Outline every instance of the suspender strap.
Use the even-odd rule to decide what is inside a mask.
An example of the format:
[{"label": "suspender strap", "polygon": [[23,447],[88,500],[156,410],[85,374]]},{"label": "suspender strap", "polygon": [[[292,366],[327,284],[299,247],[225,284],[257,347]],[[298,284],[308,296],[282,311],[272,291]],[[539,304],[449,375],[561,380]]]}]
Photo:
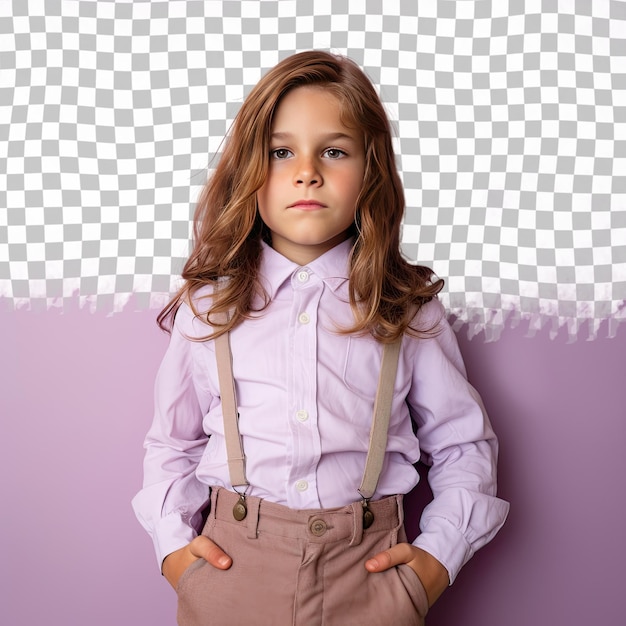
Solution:
[{"label": "suspender strap", "polygon": [[248,484],[245,473],[245,459],[238,424],[238,414],[235,393],[235,386],[232,371],[232,355],[230,347],[229,333],[224,333],[215,339],[215,348],[222,407],[225,439],[228,464],[231,482],[232,486],[247,486]]},{"label": "suspender strap", "polygon": [[370,438],[364,474],[358,491],[364,499],[368,500],[374,495],[383,465],[387,444],[387,439],[399,354],[402,341],[398,340],[393,344],[384,344],[381,368],[370,433]]},{"label": "suspender strap", "polygon": [[[365,500],[371,498],[375,492],[384,461],[397,367],[401,343],[400,339],[393,343],[384,345],[378,385],[374,408],[369,444],[363,477],[358,491]],[[215,339],[215,348],[222,407],[228,464],[232,486],[245,486],[249,484],[245,475],[245,459],[238,424],[238,416],[232,367],[232,357],[228,332]]]}]

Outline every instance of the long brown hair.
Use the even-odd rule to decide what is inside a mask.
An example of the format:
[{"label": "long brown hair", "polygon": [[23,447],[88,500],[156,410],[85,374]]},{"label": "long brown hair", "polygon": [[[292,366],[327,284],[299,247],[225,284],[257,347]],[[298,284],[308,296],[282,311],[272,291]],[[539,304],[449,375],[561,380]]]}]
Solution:
[{"label": "long brown hair", "polygon": [[[156,319],[161,327],[167,331],[182,300],[189,302],[195,315],[199,315],[193,301],[194,292],[208,284],[213,285],[210,307],[204,317],[213,327],[212,338],[232,328],[254,313],[253,302],[260,296],[266,307],[269,301],[258,280],[262,239],[269,241],[269,234],[257,211],[256,194],[265,181],[269,169],[270,135],[274,113],[282,98],[289,90],[302,86],[319,86],[339,99],[345,124],[360,129],[364,135],[366,166],[363,187],[357,202],[354,229],[355,238],[350,258],[349,296],[355,324],[341,333],[370,333],[381,342],[393,341],[406,331],[416,334],[424,329],[411,328],[411,322],[422,305],[436,296],[443,286],[443,280],[434,280],[430,268],[409,263],[400,253],[400,234],[405,205],[402,185],[396,168],[389,121],[373,85],[357,64],[347,58],[320,51],[309,51],[289,56],[264,75],[246,98],[225,141],[222,155],[214,173],[201,192],[194,217],[194,246],[182,273],[184,285]],[[227,312],[230,316],[227,322],[222,321]]]}]

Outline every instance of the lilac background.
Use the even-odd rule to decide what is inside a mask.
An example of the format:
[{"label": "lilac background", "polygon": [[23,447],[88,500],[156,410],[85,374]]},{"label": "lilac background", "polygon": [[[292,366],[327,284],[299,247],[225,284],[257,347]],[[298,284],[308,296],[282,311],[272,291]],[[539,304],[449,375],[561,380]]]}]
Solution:
[{"label": "lilac background", "polygon": [[[158,573],[149,538],[135,520],[129,503],[141,482],[142,440],[151,418],[153,377],[168,339],[154,325],[155,310],[133,311],[132,305],[119,314],[92,313],[75,305],[61,312],[0,311],[0,425],[1,525],[2,583],[0,587],[0,623],[10,625],[168,626],[175,623],[175,595]],[[501,440],[501,495],[512,502],[511,516],[501,533],[469,563],[429,616],[429,626],[615,625],[623,623],[623,582],[626,455],[625,380],[626,331],[621,324],[616,337],[608,340],[602,327],[597,340],[568,343],[565,329],[552,341],[546,328],[530,339],[523,326],[505,330],[498,342],[485,343],[481,335],[468,342],[462,328],[459,337],[471,379],[481,392]],[[425,500],[423,490],[411,499],[416,503]]]}]

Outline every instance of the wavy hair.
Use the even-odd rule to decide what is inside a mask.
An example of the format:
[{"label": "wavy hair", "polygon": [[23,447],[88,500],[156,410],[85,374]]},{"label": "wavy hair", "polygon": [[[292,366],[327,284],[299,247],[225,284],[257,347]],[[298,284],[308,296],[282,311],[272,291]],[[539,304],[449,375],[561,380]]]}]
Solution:
[{"label": "wavy hair", "polygon": [[[318,86],[339,99],[343,124],[362,130],[365,147],[365,177],[355,211],[354,242],[350,255],[349,296],[355,324],[339,332],[362,334],[369,333],[381,342],[391,342],[405,332],[416,334],[430,330],[414,328],[411,323],[420,307],[437,295],[444,281],[434,278],[430,268],[409,263],[400,252],[400,235],[405,206],[403,190],[396,166],[390,124],[384,108],[371,82],[357,64],[348,58],[321,51],[307,51],[286,58],[265,74],[246,98],[225,140],[222,155],[213,174],[200,194],[194,217],[194,245],[182,273],[185,283],[156,319],[161,328],[169,330],[178,307],[185,299],[198,317],[193,295],[206,284],[213,286],[209,309],[202,316],[213,328],[212,338],[226,332],[269,304],[258,278],[262,239],[270,243],[269,232],[258,214],[256,195],[266,180],[269,164],[271,127],[275,111],[286,93],[300,86]],[[264,305],[255,310],[254,303],[259,296]]]}]

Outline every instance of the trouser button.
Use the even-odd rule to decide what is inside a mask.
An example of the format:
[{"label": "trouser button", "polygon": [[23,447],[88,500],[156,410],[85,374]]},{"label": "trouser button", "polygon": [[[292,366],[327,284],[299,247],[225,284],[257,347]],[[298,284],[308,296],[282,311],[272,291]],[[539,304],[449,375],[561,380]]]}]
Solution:
[{"label": "trouser button", "polygon": [[309,526],[311,533],[315,536],[319,537],[323,535],[327,530],[327,525],[322,519],[316,519],[311,522]]}]

